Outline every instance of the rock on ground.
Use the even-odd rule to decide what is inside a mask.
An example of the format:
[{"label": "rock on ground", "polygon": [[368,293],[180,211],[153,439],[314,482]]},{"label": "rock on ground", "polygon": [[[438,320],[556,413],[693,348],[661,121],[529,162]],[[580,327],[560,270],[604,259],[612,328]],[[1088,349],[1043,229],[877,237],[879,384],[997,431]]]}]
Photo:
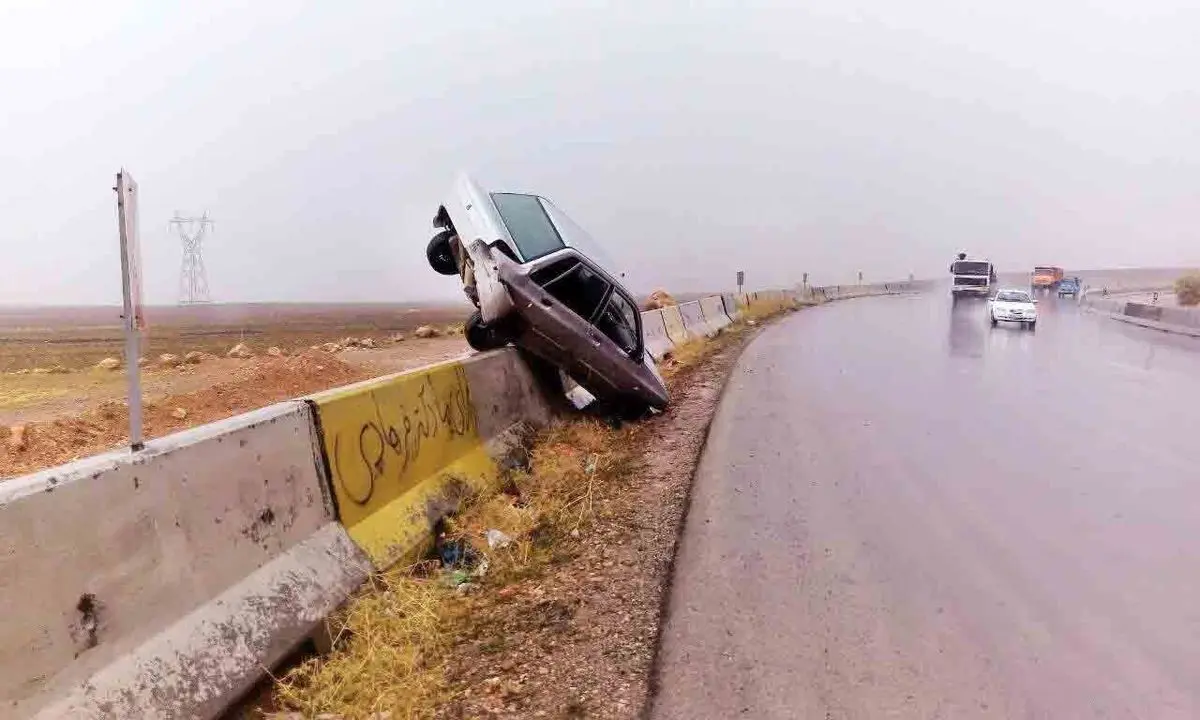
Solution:
[{"label": "rock on ground", "polygon": [[426,339],[436,337],[441,333],[435,328],[428,325],[424,325],[419,327],[414,331],[414,335],[418,338]]},{"label": "rock on ground", "polygon": [[184,362],[188,364],[200,364],[205,358],[205,353],[198,351],[189,351],[184,357]]},{"label": "rock on ground", "polygon": [[25,450],[27,446],[26,435],[26,425],[14,425],[9,430],[8,444],[10,449],[14,451],[21,451]]},{"label": "rock on ground", "polygon": [[[108,357],[98,362],[96,366],[99,369],[111,371],[119,369],[122,363],[116,358]],[[36,373],[40,368],[33,371]]]},{"label": "rock on ground", "polygon": [[286,353],[280,348],[276,346],[271,346],[266,351],[267,355],[273,357],[283,357]]},{"label": "rock on ground", "polygon": [[187,418],[188,414],[187,410],[181,407],[177,407],[171,412],[171,416],[178,420],[183,420]]},{"label": "rock on ground", "polygon": [[253,352],[249,349],[247,345],[243,343],[239,343],[230,349],[227,353],[227,357],[243,359],[249,358],[253,356]]},{"label": "rock on ground", "polygon": [[165,353],[159,356],[158,361],[160,365],[169,366],[173,367],[181,364],[181,359],[177,354]]}]

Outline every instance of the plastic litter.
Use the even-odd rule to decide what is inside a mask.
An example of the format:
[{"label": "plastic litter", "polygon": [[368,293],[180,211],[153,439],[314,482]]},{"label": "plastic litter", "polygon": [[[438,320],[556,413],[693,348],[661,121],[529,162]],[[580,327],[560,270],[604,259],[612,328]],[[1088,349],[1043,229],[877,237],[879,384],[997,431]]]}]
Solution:
[{"label": "plastic litter", "polygon": [[505,547],[512,543],[512,538],[501,530],[495,529],[490,529],[485,533],[489,548],[495,549]]}]

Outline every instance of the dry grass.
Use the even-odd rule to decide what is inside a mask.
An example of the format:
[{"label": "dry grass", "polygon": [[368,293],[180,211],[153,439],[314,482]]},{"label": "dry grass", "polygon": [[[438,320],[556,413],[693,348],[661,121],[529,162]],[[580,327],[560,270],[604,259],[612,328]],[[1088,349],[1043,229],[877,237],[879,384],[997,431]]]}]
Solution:
[{"label": "dry grass", "polygon": [[1178,278],[1175,282],[1174,287],[1178,305],[1186,307],[1192,307],[1200,304],[1200,273],[1191,273]]},{"label": "dry grass", "polygon": [[336,653],[326,658],[313,658],[294,668],[276,683],[276,703],[309,718],[325,713],[347,718],[389,717],[393,720],[428,717],[438,701],[443,685],[442,660],[447,649],[443,625],[452,590],[434,580],[417,578],[409,568],[373,576],[366,590],[336,617],[330,619]]},{"label": "dry grass", "polygon": [[[325,712],[344,718],[367,718],[386,712],[393,718],[429,718],[442,699],[444,688],[444,659],[449,639],[446,623],[463,620],[449,577],[429,577],[427,564],[376,575],[348,608],[330,621],[335,651],[327,656],[309,659],[276,681],[275,705],[308,718]],[[555,554],[556,539],[580,529],[591,520],[596,486],[612,481],[629,471],[632,456],[623,440],[633,429],[614,430],[592,419],[557,423],[538,434],[531,451],[529,470],[510,473],[508,491],[485,499],[477,499],[446,525],[446,536],[466,539],[478,556],[485,559],[476,569],[470,586],[500,587],[538,572],[544,565],[563,559]],[[504,547],[489,548],[485,533],[492,528],[503,532],[513,540]]]},{"label": "dry grass", "polygon": [[[380,575],[332,622],[337,635],[333,653],[307,661],[278,680],[275,696],[277,706],[311,717],[325,712],[347,718],[365,718],[390,711],[392,718],[431,718],[447,696],[445,672],[450,644],[469,637],[485,652],[503,649],[506,640],[473,620],[470,603],[442,579],[427,577],[428,565]],[[577,538],[596,518],[598,496],[622,492],[625,479],[637,470],[639,426],[612,427],[594,419],[576,418],[556,423],[536,435],[530,444],[528,468],[509,472],[504,492],[475,500],[445,525],[446,536],[466,540],[481,560],[465,588],[472,592],[504,592],[515,582],[543,575],[549,566],[572,559],[565,538]],[[700,341],[679,346],[665,370],[669,384],[680,372],[701,363],[718,345]],[[486,533],[498,529],[512,540],[502,547],[488,547]],[[745,331],[748,324],[739,321],[725,331],[729,337]],[[779,311],[761,310],[748,314],[759,320]]]}]

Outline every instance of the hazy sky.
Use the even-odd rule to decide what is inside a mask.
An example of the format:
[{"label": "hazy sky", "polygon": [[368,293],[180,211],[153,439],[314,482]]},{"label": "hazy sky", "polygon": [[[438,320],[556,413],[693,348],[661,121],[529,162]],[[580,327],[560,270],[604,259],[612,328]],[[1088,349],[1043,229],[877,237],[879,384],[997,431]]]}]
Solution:
[{"label": "hazy sky", "polygon": [[741,267],[754,287],[794,283],[807,270],[817,282],[849,281],[860,268],[871,278],[940,275],[960,248],[1015,269],[1045,262],[1077,267],[1200,264],[1200,7],[1193,1],[1147,0],[969,3],[958,0],[813,0],[797,3],[629,3],[566,8],[557,2],[435,3],[17,2],[2,0],[0,21],[0,303],[94,303],[120,300],[113,174],[125,165],[140,184],[144,276],[150,302],[175,302],[181,249],[166,224],[173,211],[210,213],[218,223],[205,251],[214,300],[394,300],[459,296],[454,281],[432,273],[423,259],[430,218],[457,173],[468,169],[492,185],[538,191],[552,198],[610,250],[640,289],[724,289]]}]

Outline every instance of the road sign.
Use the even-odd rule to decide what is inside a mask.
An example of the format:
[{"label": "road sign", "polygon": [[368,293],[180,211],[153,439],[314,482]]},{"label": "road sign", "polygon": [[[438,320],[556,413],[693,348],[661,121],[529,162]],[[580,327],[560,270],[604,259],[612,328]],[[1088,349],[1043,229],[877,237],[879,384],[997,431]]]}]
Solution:
[{"label": "road sign", "polygon": [[125,363],[128,382],[128,402],[130,426],[130,445],[133,452],[144,448],[139,358],[140,354],[140,333],[146,326],[143,309],[137,205],[137,184],[123,168],[117,175],[116,185],[122,274],[123,308],[123,323],[125,335]]},{"label": "road sign", "polygon": [[745,272],[740,270],[736,274],[736,278],[738,289],[738,293],[741,294],[743,289]]}]

